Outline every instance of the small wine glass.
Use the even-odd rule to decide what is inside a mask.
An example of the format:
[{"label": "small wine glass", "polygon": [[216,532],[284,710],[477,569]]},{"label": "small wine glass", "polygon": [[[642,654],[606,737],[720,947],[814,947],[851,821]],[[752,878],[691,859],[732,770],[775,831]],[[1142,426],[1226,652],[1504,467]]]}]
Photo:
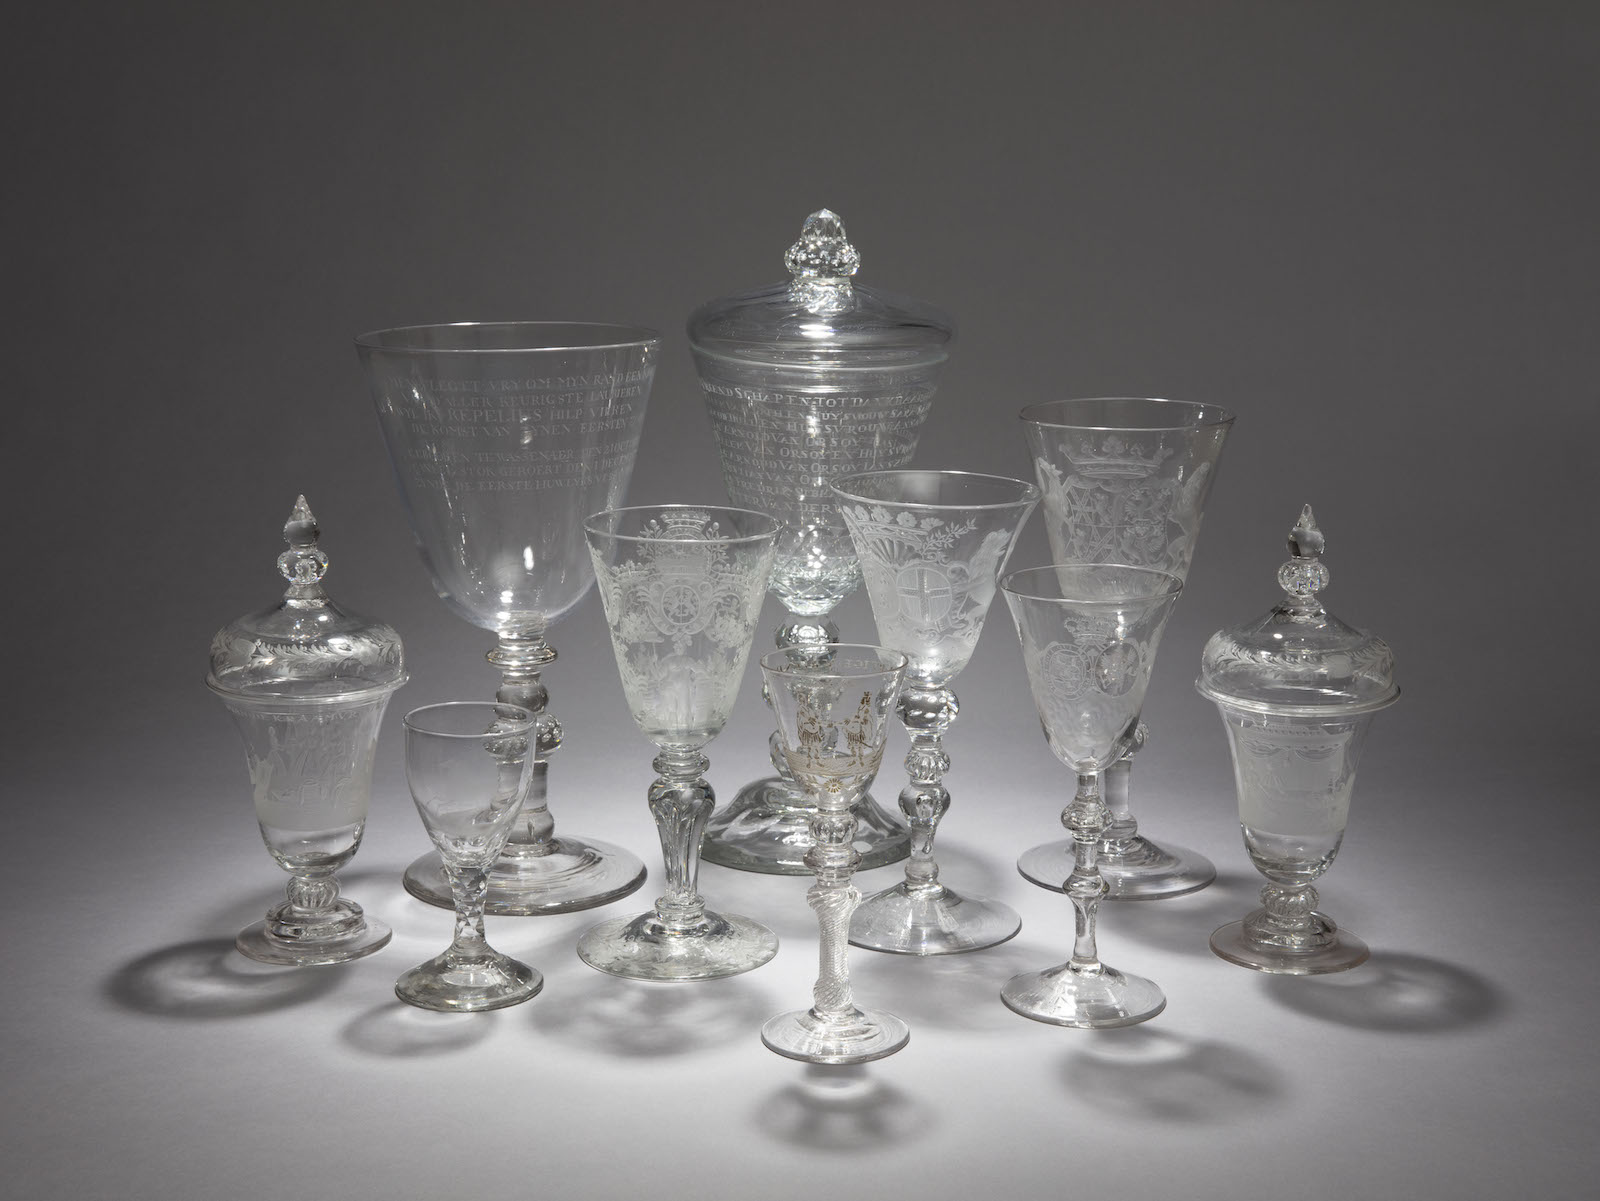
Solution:
[{"label": "small wine glass", "polygon": [[854,1003],[848,972],[848,938],[851,916],[862,895],[850,882],[861,855],[852,844],[857,820],[851,807],[878,770],[908,659],[901,652],[873,645],[825,644],[821,646],[796,645],[764,655],[761,664],[787,765],[815,808],[810,824],[812,844],[804,859],[817,879],[806,895],[820,925],[820,968],[811,1009],[788,1012],[771,1018],[762,1028],[763,1043],[778,1054],[808,1062],[834,1064],[860,1063],[890,1055],[907,1044],[910,1030],[901,1019],[881,1011],[859,1009]]},{"label": "small wine glass", "polygon": [[634,720],[660,751],[652,764],[659,774],[647,795],[663,848],[667,887],[651,911],[635,917],[611,919],[588,930],[578,941],[578,955],[591,966],[614,975],[644,980],[694,980],[731,976],[762,966],[776,954],[779,940],[769,928],[745,916],[708,911],[696,888],[702,835],[716,799],[703,775],[710,763],[702,752],[728,721],[745,669],[773,561],[778,522],[766,514],[740,509],[674,505],[609,510],[589,517],[585,529],[621,679]]},{"label": "small wine glass", "polygon": [[529,999],[543,987],[541,973],[492,949],[484,936],[484,909],[489,871],[502,849],[523,802],[538,721],[532,711],[500,703],[450,702],[415,709],[404,717],[407,781],[426,832],[441,854],[455,902],[455,935],[448,950],[400,976],[395,992],[402,1001],[422,1008],[445,1011],[475,1011],[502,1008]]},{"label": "small wine glass", "polygon": [[1054,1024],[1088,1029],[1131,1025],[1158,1015],[1166,999],[1154,982],[1110,968],[1099,960],[1096,943],[1096,911],[1108,888],[1097,866],[1097,853],[1110,815],[1101,794],[1101,775],[1124,754],[1137,729],[1140,711],[1163,630],[1183,585],[1175,575],[1149,569],[1119,565],[1054,565],[1015,572],[1000,581],[1016,624],[1035,705],[1052,752],[1077,775],[1077,794],[1062,814],[1062,822],[1072,834],[1077,858],[1063,888],[1076,911],[1076,940],[1072,959],[1058,966],[1012,977],[1001,990],[1002,1001],[1019,1015]]}]

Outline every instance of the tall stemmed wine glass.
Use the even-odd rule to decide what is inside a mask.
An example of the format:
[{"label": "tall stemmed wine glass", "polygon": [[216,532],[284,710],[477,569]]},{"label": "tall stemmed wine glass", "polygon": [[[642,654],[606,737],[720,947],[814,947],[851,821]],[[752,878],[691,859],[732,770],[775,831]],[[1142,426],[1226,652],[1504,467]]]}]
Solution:
[{"label": "tall stemmed wine glass", "polygon": [[447,951],[401,975],[394,990],[401,1000],[421,1008],[448,1011],[479,1011],[505,1007],[529,999],[543,987],[541,973],[492,949],[484,935],[484,905],[489,870],[503,846],[524,799],[536,733],[536,719],[529,711],[504,704],[452,702],[415,709],[404,718],[407,782],[426,831],[438,849],[453,891],[455,936]]},{"label": "tall stemmed wine glass", "polygon": [[970,660],[1014,541],[1040,496],[1034,484],[1003,477],[951,471],[880,471],[838,478],[832,485],[860,562],[882,642],[904,652],[910,660],[897,711],[912,743],[904,764],[911,779],[898,798],[911,829],[911,850],[903,881],[863,901],[852,918],[850,941],[857,946],[894,953],[929,955],[968,951],[1002,943],[1020,930],[1021,917],[1004,903],[959,893],[942,883],[933,854],[934,833],[951,800],[942,780],[951,763],[942,741],[960,709],[950,685]]},{"label": "tall stemmed wine glass", "polygon": [[[1020,413],[1043,496],[1043,508],[1053,559],[1061,563],[1119,563],[1157,569],[1186,581],[1208,496],[1234,414],[1213,405],[1151,398],[1117,397],[1066,400],[1027,407]],[[1215,880],[1215,866],[1198,852],[1144,838],[1129,807],[1132,756],[1144,746],[1145,732],[1141,724],[1125,745],[1123,756],[1104,773],[1103,799],[1111,812],[1098,857],[1112,900],[1156,899],[1194,892]],[[1076,859],[1072,840],[1034,846],[1019,858],[1018,870],[1033,883],[1057,890]]]},{"label": "tall stemmed wine glass", "polygon": [[1000,582],[1016,623],[1035,706],[1053,753],[1077,774],[1077,794],[1061,815],[1072,836],[1076,861],[1061,887],[1075,905],[1076,937],[1072,959],[1054,968],[1013,976],[1002,989],[1003,1002],[1020,1015],[1051,1024],[1089,1028],[1124,1026],[1147,1020],[1165,1008],[1165,996],[1152,981],[1108,967],[1098,958],[1096,934],[1097,909],[1108,888],[1096,861],[1109,816],[1101,791],[1102,774],[1122,755],[1134,734],[1163,629],[1183,586],[1176,576],[1149,569],[1119,565],[1057,565],[1014,572]]},{"label": "tall stemmed wine glass", "polygon": [[906,1024],[894,1015],[855,1006],[848,973],[848,937],[851,915],[861,896],[850,880],[862,855],[852,846],[856,821],[851,805],[877,771],[907,663],[905,655],[883,647],[839,644],[816,647],[797,646],[768,653],[761,663],[784,754],[794,778],[806,788],[814,810],[810,823],[812,844],[804,859],[816,877],[806,899],[818,916],[820,931],[820,972],[813,991],[813,1007],[777,1015],[762,1026],[762,1040],[772,1051],[802,1061],[835,1064],[855,1063],[881,1058],[901,1049],[910,1037]]},{"label": "tall stemmed wine glass", "polygon": [[761,966],[774,956],[779,942],[771,930],[750,918],[708,911],[696,888],[702,834],[715,797],[703,774],[710,765],[703,751],[728,720],[743,676],[771,568],[778,525],[770,516],[748,510],[691,506],[651,506],[606,511],[586,521],[587,537],[623,687],[634,721],[659,750],[653,765],[659,774],[647,795],[663,848],[668,889],[649,913],[607,921],[586,931],[577,945],[580,958],[599,970],[639,980],[691,980],[730,976]]},{"label": "tall stemmed wine glass", "polygon": [[[486,909],[495,914],[555,913],[589,908],[631,893],[644,881],[641,860],[611,844],[556,835],[546,799],[547,758],[561,743],[561,725],[546,709],[548,693],[540,674],[557,656],[545,640],[549,626],[573,608],[594,581],[582,530],[587,515],[620,504],[632,471],[656,364],[658,339],[652,330],[624,326],[562,323],[465,324],[381,330],[356,339],[410,526],[439,596],[455,614],[498,637],[487,659],[502,673],[496,700],[531,710],[539,721],[528,797],[489,879]],[[443,861],[433,853],[412,863],[404,876],[407,889],[425,901],[448,908],[453,903]]]}]

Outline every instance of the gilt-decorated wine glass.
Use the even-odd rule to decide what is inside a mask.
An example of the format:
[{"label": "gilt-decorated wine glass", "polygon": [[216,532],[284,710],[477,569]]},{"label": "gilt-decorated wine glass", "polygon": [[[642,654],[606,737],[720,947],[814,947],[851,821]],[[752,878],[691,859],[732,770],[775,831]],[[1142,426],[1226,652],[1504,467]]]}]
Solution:
[{"label": "gilt-decorated wine glass", "polygon": [[904,763],[910,779],[898,798],[911,830],[911,849],[902,881],[863,901],[852,918],[850,940],[854,945],[892,953],[928,955],[971,951],[1004,942],[1020,930],[1020,915],[1004,903],[956,891],[943,882],[932,850],[936,830],[951,801],[942,779],[951,763],[942,743],[960,708],[950,686],[970,660],[1011,550],[1040,493],[1033,484],[1003,477],[962,472],[900,470],[855,474],[832,481],[840,512],[854,542],[882,643],[906,653],[909,661],[897,711],[912,744]]},{"label": "gilt-decorated wine glass", "polygon": [[445,1011],[475,1011],[502,1008],[529,999],[543,987],[540,972],[493,949],[485,938],[484,913],[489,870],[502,849],[524,800],[538,721],[530,711],[500,703],[448,702],[415,709],[404,717],[406,779],[426,832],[438,850],[453,891],[455,926],[453,942],[443,953],[403,974],[394,986],[398,998],[421,1008]]},{"label": "gilt-decorated wine glass", "polygon": [[1176,576],[1138,566],[1103,565],[1056,565],[1013,572],[1001,582],[1018,631],[1032,695],[1051,750],[1077,777],[1077,791],[1060,818],[1074,838],[1075,862],[1061,886],[1075,908],[1076,935],[1072,958],[1057,966],[1012,977],[1001,990],[1002,1001],[1015,1012],[1038,1021],[1081,1028],[1126,1026],[1152,1018],[1165,1007],[1165,996],[1152,981],[1107,966],[1098,957],[1096,931],[1098,908],[1108,889],[1096,861],[1109,817],[1101,792],[1101,776],[1123,754],[1134,735],[1163,629],[1183,586]]},{"label": "gilt-decorated wine glass", "polygon": [[[1059,563],[1119,563],[1160,570],[1187,581],[1207,500],[1234,415],[1214,405],[1141,397],[1109,397],[1058,401],[1024,408],[1020,414],[1042,494],[1042,507],[1053,560]],[[1098,858],[1111,900],[1161,899],[1200,890],[1215,880],[1215,866],[1198,852],[1144,837],[1130,809],[1131,765],[1146,739],[1142,724],[1126,743],[1123,756],[1104,773],[1101,796],[1110,811]],[[1027,850],[1017,861],[1021,874],[1035,884],[1058,891],[1076,859],[1072,840],[1050,842]]]},{"label": "gilt-decorated wine glass", "polygon": [[[453,613],[498,638],[487,659],[501,672],[496,701],[529,709],[538,719],[528,797],[489,879],[486,907],[489,913],[522,915],[579,911],[625,896],[641,886],[645,873],[641,859],[616,845],[556,833],[546,797],[548,758],[561,744],[562,726],[548,710],[542,674],[557,656],[546,640],[549,628],[580,601],[594,581],[582,524],[590,514],[620,505],[633,469],[656,365],[658,337],[646,328],[598,324],[519,322],[420,326],[371,332],[356,340],[407,517],[438,595]],[[454,904],[444,862],[433,852],[409,865],[403,883],[414,896],[445,908]]]},{"label": "gilt-decorated wine glass", "polygon": [[773,560],[778,523],[766,514],[739,509],[675,505],[627,508],[595,514],[586,521],[587,536],[624,692],[634,721],[659,750],[653,765],[659,775],[647,793],[664,854],[666,889],[651,911],[632,918],[615,918],[589,929],[579,940],[578,953],[590,966],[616,975],[645,980],[696,980],[734,975],[768,963],[778,949],[775,933],[747,916],[709,911],[696,889],[703,829],[716,801],[704,774],[710,765],[704,749],[728,721],[743,676]]},{"label": "gilt-decorated wine glass", "polygon": [[786,761],[795,780],[805,788],[814,810],[810,823],[812,844],[804,859],[816,877],[806,899],[820,921],[819,971],[810,1008],[777,1015],[764,1024],[761,1037],[768,1048],[787,1057],[814,1063],[845,1064],[879,1059],[900,1050],[909,1040],[909,1027],[895,1015],[855,1006],[848,970],[848,937],[851,915],[862,896],[850,881],[862,855],[852,846],[856,820],[851,806],[878,770],[907,663],[905,654],[870,644],[796,645],[764,655],[761,665]]}]

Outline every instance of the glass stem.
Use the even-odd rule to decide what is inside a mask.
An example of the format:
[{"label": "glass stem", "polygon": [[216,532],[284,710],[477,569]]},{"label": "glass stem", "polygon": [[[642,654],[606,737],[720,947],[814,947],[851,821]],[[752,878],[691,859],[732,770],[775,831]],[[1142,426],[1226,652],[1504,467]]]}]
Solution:
[{"label": "glass stem", "polygon": [[1097,866],[1098,847],[1107,823],[1107,809],[1100,797],[1099,773],[1079,773],[1077,791],[1072,803],[1063,811],[1062,820],[1074,837],[1075,867],[1065,883],[1065,890],[1074,905],[1076,922],[1075,942],[1071,965],[1074,971],[1096,975],[1102,970],[1096,947],[1096,922],[1099,903],[1107,892],[1107,885]]},{"label": "glass stem", "polygon": [[554,850],[554,822],[548,810],[547,797],[548,756],[561,746],[561,723],[545,711],[549,693],[540,680],[541,671],[558,657],[540,635],[500,634],[497,646],[487,654],[488,661],[500,670],[502,679],[495,700],[528,709],[538,720],[535,754],[523,805],[503,853],[521,857],[545,856]]},{"label": "glass stem", "polygon": [[950,767],[950,759],[942,746],[942,739],[960,709],[955,694],[946,688],[912,689],[902,693],[897,712],[912,744],[904,763],[911,782],[899,794],[899,806],[908,819],[910,831],[910,852],[905,871],[905,887],[909,894],[927,896],[941,892],[933,849],[937,825],[949,807],[950,797],[941,780]]},{"label": "glass stem", "polygon": [[1133,758],[1145,745],[1146,729],[1141,721],[1125,754],[1103,773],[1102,790],[1104,802],[1108,811],[1108,822],[1101,840],[1100,853],[1102,857],[1115,858],[1129,853],[1138,835],[1138,824],[1130,809],[1130,789]]},{"label": "glass stem", "polygon": [[[846,798],[828,797],[826,808],[819,808],[810,823],[813,844],[804,859],[816,876],[816,883],[807,891],[807,902],[817,915],[820,929],[819,974],[813,989],[814,1005],[810,1013],[821,1021],[842,1022],[856,1014],[848,972],[848,934],[851,917],[862,896],[850,881],[861,855],[852,847],[857,823]],[[840,811],[834,802],[844,799],[846,807]]]},{"label": "glass stem", "polygon": [[491,957],[493,953],[486,940],[484,925],[484,910],[488,881],[487,868],[451,868],[447,863],[445,869],[452,888],[455,910],[455,926],[453,942],[446,954],[452,964],[468,964],[481,962]]},{"label": "glass stem", "polygon": [[652,763],[659,776],[649,790],[648,801],[662,845],[667,890],[655,903],[656,915],[670,931],[686,933],[705,924],[706,916],[703,900],[696,891],[702,834],[716,803],[713,791],[702,775],[709,767],[709,759],[697,749],[662,748]]}]

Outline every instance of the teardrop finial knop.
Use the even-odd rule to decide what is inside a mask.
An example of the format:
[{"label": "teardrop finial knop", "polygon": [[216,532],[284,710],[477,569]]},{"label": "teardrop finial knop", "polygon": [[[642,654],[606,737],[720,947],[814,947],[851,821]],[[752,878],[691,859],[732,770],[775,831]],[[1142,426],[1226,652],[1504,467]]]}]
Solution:
[{"label": "teardrop finial knop", "polygon": [[841,218],[829,209],[823,208],[811,214],[806,220],[799,240],[790,247],[785,256],[785,265],[797,282],[810,279],[848,280],[860,267],[860,253],[849,243]]},{"label": "teardrop finial knop", "polygon": [[1297,611],[1310,612],[1322,608],[1314,593],[1327,586],[1330,577],[1327,568],[1319,561],[1325,547],[1325,538],[1317,524],[1310,504],[1306,504],[1287,539],[1288,549],[1293,557],[1281,566],[1278,573],[1278,581]]},{"label": "teardrop finial knop", "polygon": [[277,562],[278,570],[291,584],[289,596],[309,596],[319,590],[318,584],[328,568],[328,557],[316,546],[321,533],[318,523],[303,494],[298,497],[294,507],[283,528],[283,536],[290,549],[279,556]]}]

